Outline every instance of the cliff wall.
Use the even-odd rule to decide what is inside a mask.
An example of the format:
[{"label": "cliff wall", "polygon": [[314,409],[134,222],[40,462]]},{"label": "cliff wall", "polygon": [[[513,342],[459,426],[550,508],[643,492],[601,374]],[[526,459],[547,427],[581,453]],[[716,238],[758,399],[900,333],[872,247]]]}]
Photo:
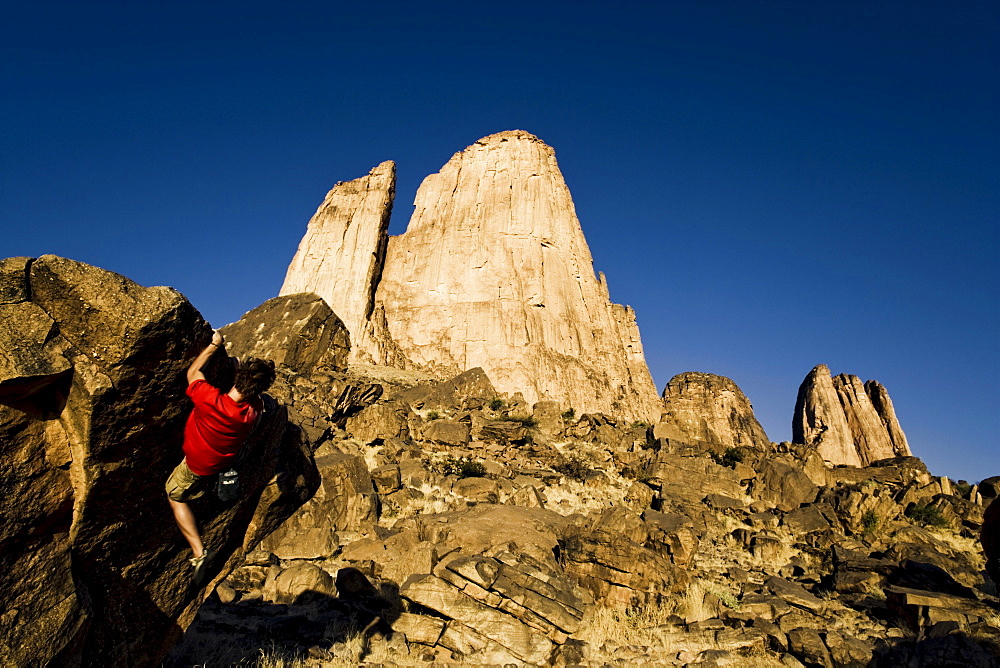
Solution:
[{"label": "cliff wall", "polygon": [[[414,211],[405,234],[388,239],[381,271],[378,264],[385,237],[386,195],[393,191],[390,173],[381,166],[367,177],[334,187],[326,202],[344,198],[352,203],[336,209],[325,202],[310,224],[281,292],[312,291],[326,298],[350,329],[353,343],[352,360],[430,371],[443,377],[481,366],[501,393],[521,392],[527,401],[555,400],[578,411],[611,411],[623,417],[652,421],[659,417],[660,404],[647,367],[633,310],[610,302],[606,280],[594,272],[592,258],[552,148],[526,131],[507,131],[485,137],[452,157],[439,172],[426,177],[415,196]],[[357,280],[339,279],[335,272],[355,272]],[[379,204],[369,208],[356,203],[360,198]]]}]

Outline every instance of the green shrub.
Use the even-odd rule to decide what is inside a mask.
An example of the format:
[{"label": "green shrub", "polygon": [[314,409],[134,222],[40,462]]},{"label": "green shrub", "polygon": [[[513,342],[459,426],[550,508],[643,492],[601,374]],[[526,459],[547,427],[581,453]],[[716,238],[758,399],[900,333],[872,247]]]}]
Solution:
[{"label": "green shrub", "polygon": [[432,410],[426,414],[426,418],[429,420],[437,420],[441,418],[441,416],[438,411]]},{"label": "green shrub", "polygon": [[873,510],[868,510],[861,516],[861,529],[863,534],[867,536],[874,536],[880,523],[877,513]]},{"label": "green shrub", "polygon": [[592,472],[591,467],[583,460],[577,457],[572,457],[552,467],[554,471],[576,480],[580,482],[585,482],[589,477]]},{"label": "green shrub", "polygon": [[428,462],[427,467],[431,470],[446,475],[455,475],[460,478],[481,477],[486,477],[487,473],[484,465],[480,462],[467,457],[463,457],[457,458],[450,455],[437,462]]},{"label": "green shrub", "polygon": [[562,418],[565,420],[571,420],[575,418],[575,409],[571,407],[562,413]]},{"label": "green shrub", "polygon": [[505,405],[505,403],[502,399],[498,398],[492,398],[488,403],[488,408],[492,411],[499,411],[503,409]]},{"label": "green shrub", "polygon": [[527,415],[513,415],[507,417],[506,420],[520,423],[524,426],[529,428],[537,426],[538,422],[533,416]]},{"label": "green shrub", "polygon": [[905,515],[915,522],[923,526],[942,528],[949,527],[949,522],[943,515],[939,507],[926,503],[921,505],[916,504],[912,505],[905,511]]},{"label": "green shrub", "polygon": [[737,463],[740,463],[744,461],[745,456],[742,450],[736,447],[728,447],[723,454],[711,453],[712,459],[718,464],[722,466],[734,469]]},{"label": "green shrub", "polygon": [[955,495],[964,498],[968,498],[970,494],[973,486],[965,481],[960,481],[953,484],[953,491]]}]

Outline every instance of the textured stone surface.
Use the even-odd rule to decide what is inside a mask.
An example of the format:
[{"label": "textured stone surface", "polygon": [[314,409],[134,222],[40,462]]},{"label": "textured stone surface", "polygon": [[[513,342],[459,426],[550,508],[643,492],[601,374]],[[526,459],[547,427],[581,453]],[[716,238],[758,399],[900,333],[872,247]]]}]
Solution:
[{"label": "textured stone surface", "polygon": [[319,558],[331,556],[327,547],[334,543],[332,536],[333,532],[346,530],[355,531],[369,526],[377,516],[377,501],[370,473],[364,461],[358,457],[341,453],[325,445],[316,451],[316,465],[322,477],[322,481],[314,496],[278,529],[265,539],[263,547],[281,558]]},{"label": "textured stone surface", "polygon": [[296,372],[303,372],[326,368],[333,370],[346,369],[350,342],[347,328],[321,297],[311,293],[298,293],[271,299],[245,314],[240,320],[221,329],[229,349],[242,355],[250,355],[267,358]]},{"label": "textured stone surface", "polygon": [[759,473],[752,486],[752,492],[754,497],[772,507],[785,511],[790,511],[805,503],[815,502],[819,488],[800,470],[786,462],[774,459],[762,462],[759,468]]},{"label": "textured stone surface", "polygon": [[306,563],[297,563],[279,573],[265,590],[265,596],[273,602],[291,604],[310,594],[331,595],[335,592],[334,581],[331,575],[314,564]]},{"label": "textured stone surface", "polygon": [[737,385],[730,379],[712,374],[692,372],[675,375],[666,386],[662,396],[664,411],[657,426],[657,435],[686,442],[709,442],[731,447],[745,446],[749,447],[766,448],[770,442],[766,434],[754,415],[752,405]]},{"label": "textured stone surface", "polygon": [[912,456],[905,434],[900,426],[891,400],[885,387],[875,380],[868,380],[864,385],[866,393],[870,399],[875,410],[884,424],[889,436],[890,447],[893,452],[892,456]]},{"label": "textured stone surface", "polygon": [[[582,412],[603,411],[636,420],[654,421],[660,411],[632,310],[610,302],[606,280],[594,274],[592,259],[552,148],[524,131],[509,131],[487,136],[454,156],[438,173],[427,177],[416,194],[414,212],[405,234],[389,239],[383,269],[361,272],[371,280],[339,285],[337,275],[380,255],[384,242],[384,204],[351,216],[327,216],[322,225],[314,218],[286,278],[283,292],[310,290],[325,297],[350,328],[355,346],[354,358],[451,375],[480,365],[501,393],[521,392],[529,404],[541,399],[555,400]],[[381,231],[354,242],[351,231],[356,227]],[[355,324],[355,313],[370,312],[364,324]],[[351,182],[351,191],[361,191],[360,181]],[[343,252],[344,260],[324,259]],[[382,194],[391,192],[391,186],[380,186]]]},{"label": "textured stone surface", "polygon": [[793,419],[793,441],[816,446],[825,460],[835,465],[865,466],[875,461],[911,454],[906,438],[896,418],[891,401],[885,388],[874,380],[863,384],[857,376],[843,374],[832,378],[827,365],[817,365],[808,375],[799,388]]},{"label": "textured stone surface", "polygon": [[[0,271],[5,283],[1,294],[19,296],[0,307],[0,345],[6,406],[0,409],[0,488],[4,489],[3,524],[0,536],[0,659],[4,665],[155,665],[194,616],[206,591],[190,588],[189,550],[175,526],[163,490],[164,481],[181,456],[182,433],[188,405],[184,395],[184,372],[191,359],[210,339],[210,327],[180,293],[165,287],[146,288],[112,272],[52,255],[18,263],[25,271]],[[234,506],[222,507],[208,499],[195,502],[206,544],[218,551],[213,584],[242,562],[243,556],[308,497],[317,481],[311,456],[303,452],[282,408],[272,404],[246,446],[257,465],[240,477],[246,493]],[[269,484],[279,461],[290,477],[281,485]],[[55,374],[59,382],[37,382]],[[12,397],[10,387],[28,391]]]},{"label": "textured stone surface", "polygon": [[410,578],[401,588],[401,594],[408,599],[453,619],[457,619],[480,634],[501,645],[521,660],[534,664],[541,664],[547,659],[554,646],[546,637],[512,615],[485,604],[468,595],[453,584],[428,573]]}]

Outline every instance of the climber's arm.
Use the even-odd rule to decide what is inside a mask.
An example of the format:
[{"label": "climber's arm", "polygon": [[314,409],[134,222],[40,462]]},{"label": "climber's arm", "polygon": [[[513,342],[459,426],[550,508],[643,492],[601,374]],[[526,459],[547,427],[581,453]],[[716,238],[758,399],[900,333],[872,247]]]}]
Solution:
[{"label": "climber's arm", "polygon": [[222,347],[224,340],[222,335],[217,330],[213,332],[212,342],[204,348],[192,362],[187,371],[187,380],[189,385],[197,380],[207,380],[202,369],[217,348]]}]

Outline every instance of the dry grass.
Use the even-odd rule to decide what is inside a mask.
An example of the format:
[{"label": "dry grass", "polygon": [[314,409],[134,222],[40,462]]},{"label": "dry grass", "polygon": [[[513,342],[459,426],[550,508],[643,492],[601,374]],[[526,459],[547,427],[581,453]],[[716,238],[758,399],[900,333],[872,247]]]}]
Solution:
[{"label": "dry grass", "polygon": [[[664,665],[679,651],[692,649],[689,643],[677,640],[684,635],[683,626],[671,633],[670,616],[677,614],[684,616],[693,612],[697,613],[704,604],[705,595],[713,593],[714,585],[701,581],[695,581],[683,597],[662,600],[658,603],[642,607],[617,608],[611,607],[598,607],[588,614],[584,628],[573,637],[591,644],[591,664],[599,665],[606,660],[621,665]],[[745,653],[741,652],[734,656],[741,668],[774,668],[783,665],[776,654],[762,647]],[[615,651],[618,647],[644,652],[642,658],[620,658]],[[699,649],[703,651],[717,648],[707,646]]]},{"label": "dry grass", "polygon": [[721,585],[702,578],[693,578],[689,583],[684,595],[677,609],[678,614],[689,621],[701,621],[715,617],[718,609],[717,600],[725,607],[736,610],[740,608],[740,602],[734,594]]},{"label": "dry grass", "polygon": [[597,650],[609,644],[618,646],[633,645],[649,647],[659,646],[664,652],[669,650],[662,641],[664,636],[656,627],[666,624],[671,615],[675,614],[679,606],[679,600],[662,600],[657,603],[645,606],[623,608],[598,606],[589,614],[584,628],[573,636],[588,643]]},{"label": "dry grass", "polygon": [[[402,668],[420,666],[427,666],[428,662],[421,659],[419,650],[409,654],[403,654],[393,649],[385,639],[375,637],[367,639],[360,634],[356,634],[343,643],[339,643],[332,649],[333,657],[320,659],[304,659],[283,653],[279,650],[266,651],[261,649],[260,655],[252,664],[244,664],[248,668],[357,668],[361,666],[397,666]],[[447,665],[457,667],[481,665],[471,659],[461,657],[457,659],[446,656]],[[436,661],[433,665],[443,665]]]}]

